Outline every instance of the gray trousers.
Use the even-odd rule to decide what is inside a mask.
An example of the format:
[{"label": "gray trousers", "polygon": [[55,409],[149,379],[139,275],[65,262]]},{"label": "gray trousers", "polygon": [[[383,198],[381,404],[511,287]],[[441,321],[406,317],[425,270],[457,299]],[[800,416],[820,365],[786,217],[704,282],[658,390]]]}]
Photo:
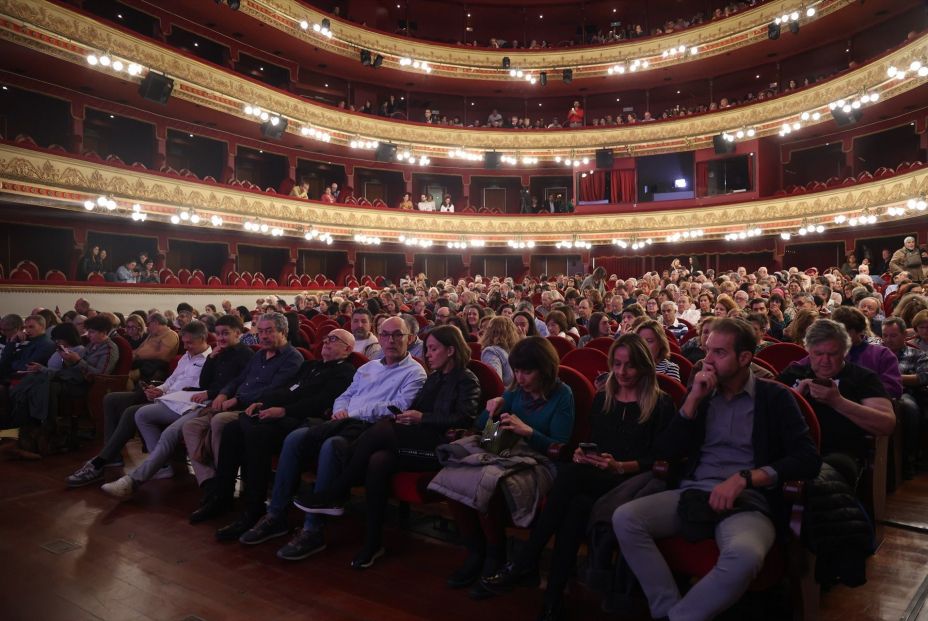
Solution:
[{"label": "gray trousers", "polygon": [[[215,477],[223,428],[231,422],[238,420],[240,410],[202,414],[202,411],[185,421],[182,432],[194,472],[198,484]],[[209,435],[207,453],[202,459],[196,459],[193,454],[196,447],[200,445],[206,435]]]},{"label": "gray trousers", "polygon": [[672,573],[656,545],[655,540],[681,534],[682,523],[676,511],[682,490],[671,490],[634,500],[618,508],[613,515],[613,527],[623,555],[637,577],[648,600],[651,614],[655,618],[668,617],[673,621],[698,621],[712,619],[738,601],[762,567],[766,556],[775,539],[775,529],[769,518],[756,510],[736,513],[719,522],[715,531],[715,539],[720,551],[719,560],[714,568],[688,591],[685,597],[681,597]]},{"label": "gray trousers", "polygon": [[104,420],[104,446],[98,456],[109,462],[116,461],[126,443],[133,438],[137,430],[135,423],[135,414],[137,410],[147,403],[143,394],[138,392],[110,392],[103,398]]},{"label": "gray trousers", "polygon": [[170,461],[175,451],[182,440],[182,432],[184,423],[196,416],[196,409],[181,415],[160,403],[152,403],[140,407],[135,413],[135,423],[149,451],[148,457],[131,473],[132,479],[138,483],[143,483],[148,480],[161,468]]}]

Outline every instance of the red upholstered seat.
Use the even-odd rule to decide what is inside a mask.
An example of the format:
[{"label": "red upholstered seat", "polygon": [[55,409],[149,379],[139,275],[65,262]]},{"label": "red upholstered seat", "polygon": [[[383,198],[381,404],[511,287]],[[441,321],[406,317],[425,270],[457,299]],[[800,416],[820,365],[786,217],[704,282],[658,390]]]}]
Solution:
[{"label": "red upholstered seat", "polygon": [[360,353],[356,352],[351,352],[348,357],[348,361],[357,369],[358,368],[370,360],[364,355]]},{"label": "red upholstered seat", "polygon": [[26,280],[30,281],[35,280],[30,272],[24,269],[20,268],[14,268],[10,274],[10,280]]},{"label": "red upholstered seat", "polygon": [[693,364],[686,357],[679,353],[675,352],[671,352],[669,358],[673,362],[679,366],[681,381],[685,386],[687,384],[693,368]]},{"label": "red upholstered seat", "polygon": [[176,275],[169,275],[161,280],[165,284],[178,286],[181,285],[181,282]]},{"label": "red upholstered seat", "polygon": [[590,429],[589,417],[595,395],[594,385],[580,372],[568,366],[560,365],[558,369],[558,378],[570,388],[573,394],[575,415],[574,426],[570,441],[559,455],[563,458],[570,454],[576,447],[579,442],[589,439]]},{"label": "red upholstered seat", "polygon": [[482,347],[480,343],[476,342],[469,342],[468,344],[471,350],[471,360],[481,360]]},{"label": "red upholstered seat", "polygon": [[207,286],[213,288],[222,288],[222,283],[218,276],[210,276],[207,281]]},{"label": "red upholstered seat", "polygon": [[93,272],[87,275],[87,282],[104,282],[105,279],[102,273],[98,272]]},{"label": "red upholstered seat", "polygon": [[607,337],[599,337],[592,339],[586,343],[585,347],[599,350],[608,355],[608,352],[614,341],[614,339]]},{"label": "red upholstered seat", "polygon": [[574,369],[578,371],[592,383],[594,383],[597,376],[602,373],[608,371],[609,365],[607,355],[598,349],[584,347],[568,352],[561,360],[561,364]]},{"label": "red upholstered seat", "polygon": [[564,337],[556,336],[548,336],[547,339],[554,347],[558,354],[562,358],[570,351],[574,350],[576,346],[573,340]]},{"label": "red upholstered seat", "polygon": [[661,389],[665,392],[673,399],[675,404],[678,408],[682,406],[687,394],[687,388],[682,383],[671,377],[661,373],[657,373],[658,384]]},{"label": "red upholstered seat", "polygon": [[25,270],[31,274],[33,280],[39,280],[39,273],[38,266],[33,262],[29,260],[22,260],[17,264],[16,268]]},{"label": "red upholstered seat", "polygon": [[304,361],[310,361],[315,359],[315,357],[311,351],[305,348],[301,347],[296,348],[303,357]]},{"label": "red upholstered seat", "polygon": [[797,361],[807,356],[808,352],[802,347],[796,344],[790,343],[776,343],[761,350],[755,357],[755,359],[762,359],[776,369],[778,373],[783,371],[791,362]]}]

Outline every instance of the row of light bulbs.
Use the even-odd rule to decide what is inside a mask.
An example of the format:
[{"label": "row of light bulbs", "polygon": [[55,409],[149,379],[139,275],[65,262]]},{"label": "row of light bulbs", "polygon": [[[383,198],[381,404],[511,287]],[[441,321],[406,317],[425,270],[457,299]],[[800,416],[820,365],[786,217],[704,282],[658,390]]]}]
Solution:
[{"label": "row of light bulbs", "polygon": [[300,27],[305,31],[312,29],[312,31],[324,37],[331,39],[333,34],[330,28],[331,25],[329,19],[324,19],[319,23],[310,23],[308,20],[304,19],[299,22]]},{"label": "row of light bulbs", "polygon": [[484,160],[484,155],[485,154],[471,151],[467,151],[463,149],[453,149],[448,151],[448,155],[450,158],[476,162]]},{"label": "row of light bulbs", "polygon": [[850,113],[853,110],[861,108],[863,104],[874,103],[879,100],[880,96],[881,95],[875,91],[870,93],[866,93],[857,98],[844,99],[829,103],[829,109],[834,110],[839,109],[846,114]]},{"label": "row of light bulbs", "polygon": [[329,245],[333,244],[334,240],[331,234],[326,232],[325,234],[312,227],[304,233],[304,238],[308,241],[317,241]]},{"label": "row of light bulbs", "polygon": [[677,232],[667,236],[666,239],[667,242],[676,242],[700,238],[704,236],[704,229],[696,229],[681,232]]},{"label": "row of light bulbs", "polygon": [[751,128],[735,130],[730,132],[723,132],[722,135],[723,139],[729,142],[733,142],[746,138],[752,138],[756,135],[756,131],[753,127]]},{"label": "row of light bulbs", "polygon": [[[785,25],[791,22],[798,22],[802,14],[801,14],[800,10],[795,10],[790,13],[786,13],[774,19],[774,23],[778,25]],[[811,18],[816,14],[816,9],[813,7],[808,7],[804,13],[806,17]]]},{"label": "row of light bulbs", "polygon": [[427,62],[423,61],[416,60],[408,57],[404,57],[400,59],[399,64],[404,67],[409,66],[414,69],[418,69],[428,74],[432,73],[432,68]]},{"label": "row of light bulbs", "polygon": [[507,244],[510,248],[521,249],[529,248],[530,249],[535,247],[535,243],[534,240],[517,240],[511,239],[507,241]]},{"label": "row of light bulbs", "polygon": [[485,240],[479,239],[472,239],[466,242],[465,240],[449,242],[446,244],[449,249],[465,249],[469,247],[485,247],[486,243]]},{"label": "row of light bulbs", "polygon": [[381,239],[380,237],[364,235],[365,234],[355,234],[353,238],[355,242],[364,245],[381,245]]},{"label": "row of light bulbs", "polygon": [[724,238],[727,241],[733,241],[742,240],[759,236],[764,232],[759,228],[750,228],[737,233],[730,233],[725,235]]},{"label": "row of light bulbs", "polygon": [[913,73],[919,77],[928,77],[928,62],[924,62],[917,60],[910,62],[908,69],[900,69],[894,66],[890,66],[887,71],[887,77],[901,80],[905,79],[908,75],[907,71]]},{"label": "row of light bulbs", "polygon": [[426,155],[419,155],[418,157],[407,149],[397,150],[396,155],[396,160],[403,163],[416,164],[420,166],[429,166],[432,160]]},{"label": "row of light bulbs", "polygon": [[670,58],[674,58],[678,56],[685,56],[688,50],[690,55],[694,56],[698,54],[699,48],[695,46],[689,48],[685,45],[680,44],[680,46],[671,48],[662,52],[662,58],[666,59]]},{"label": "row of light bulbs", "polygon": [[562,163],[568,167],[576,167],[582,165],[588,165],[590,162],[590,158],[585,156],[581,158],[577,158],[575,155],[572,160],[570,157],[566,158],[562,158],[561,156],[557,156],[554,158],[556,163]]},{"label": "row of light bulbs", "polygon": [[113,71],[120,72],[124,70],[131,76],[137,76],[142,73],[143,67],[137,63],[125,61],[117,58],[113,58],[107,53],[98,54],[92,53],[86,56],[86,62],[92,66],[100,66],[112,69]]},{"label": "row of light bulbs", "polygon": [[408,237],[404,235],[400,235],[398,239],[399,242],[404,244],[408,246],[417,246],[425,248],[431,247],[434,243],[431,239],[418,238],[414,237]]},{"label": "row of light bulbs", "polygon": [[[259,106],[247,104],[243,108],[244,114],[255,117],[256,119],[269,124],[274,127],[278,126],[282,123],[287,124],[288,120],[278,114],[263,109]],[[331,142],[331,134],[323,130],[303,124],[300,129],[301,135],[327,143]]]},{"label": "row of light bulbs", "polygon": [[353,139],[349,144],[350,148],[355,149],[377,149],[379,146],[379,142],[375,140],[369,140]]},{"label": "row of light bulbs", "polygon": [[613,239],[611,244],[624,249],[629,247],[633,250],[637,250],[653,244],[653,241],[650,237],[640,242],[637,238],[633,238],[628,241],[620,239]]},{"label": "row of light bulbs", "polygon": [[618,63],[608,68],[606,72],[610,75],[619,74],[619,75],[627,73],[625,72],[636,72],[640,69],[648,69],[651,63],[647,60],[636,59],[627,66],[623,63]]},{"label": "row of light bulbs", "polygon": [[555,247],[559,249],[588,249],[592,248],[592,244],[590,242],[582,240],[569,240],[565,241],[556,242]]}]

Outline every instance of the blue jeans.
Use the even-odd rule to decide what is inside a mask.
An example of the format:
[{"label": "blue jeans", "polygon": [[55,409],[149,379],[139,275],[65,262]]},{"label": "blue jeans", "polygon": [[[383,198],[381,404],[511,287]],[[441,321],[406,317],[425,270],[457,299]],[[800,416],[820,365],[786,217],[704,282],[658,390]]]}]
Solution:
[{"label": "blue jeans", "polygon": [[[288,434],[284,441],[278,461],[271,500],[268,506],[268,513],[275,518],[284,516],[300,477],[306,457],[303,447],[305,438],[309,431],[308,427],[301,427]],[[341,437],[335,436],[325,441],[321,448],[316,473],[315,490],[322,490],[329,486],[339,474],[344,464],[345,453],[349,442]],[[325,515],[307,513],[304,523],[304,529],[313,530],[321,528],[324,524]]]}]

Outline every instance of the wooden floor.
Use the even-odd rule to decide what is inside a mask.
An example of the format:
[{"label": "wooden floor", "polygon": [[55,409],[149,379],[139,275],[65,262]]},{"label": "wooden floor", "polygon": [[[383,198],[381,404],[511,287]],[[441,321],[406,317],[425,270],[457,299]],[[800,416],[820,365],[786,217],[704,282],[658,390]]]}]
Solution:
[{"label": "wooden floor", "polygon": [[[540,592],[526,589],[485,602],[472,602],[464,592],[446,589],[444,579],[464,557],[460,549],[439,540],[392,526],[387,531],[387,556],[366,572],[354,572],[347,565],[359,546],[360,517],[350,513],[331,524],[329,550],[299,563],[286,563],[273,556],[280,539],[256,547],[215,543],[212,533],[217,524],[190,526],[185,518],[199,496],[193,478],[187,474],[170,481],[152,481],[129,503],[117,503],[94,486],[69,491],[61,481],[93,452],[87,450],[34,462],[0,462],[0,619],[5,621],[160,620],[242,620],[401,621],[424,620],[458,621],[533,620],[538,612]],[[885,542],[868,566],[869,583],[856,589],[838,587],[823,596],[822,619],[826,621],[928,620],[928,607],[921,608],[928,577],[928,475],[905,484],[889,502],[889,517],[910,528],[888,528]],[[578,588],[571,598],[571,619],[648,619],[640,611],[619,616],[601,613],[596,595]],[[774,593],[763,618],[786,620],[785,595]],[[726,616],[739,619],[756,618],[753,614],[738,612]]]}]

